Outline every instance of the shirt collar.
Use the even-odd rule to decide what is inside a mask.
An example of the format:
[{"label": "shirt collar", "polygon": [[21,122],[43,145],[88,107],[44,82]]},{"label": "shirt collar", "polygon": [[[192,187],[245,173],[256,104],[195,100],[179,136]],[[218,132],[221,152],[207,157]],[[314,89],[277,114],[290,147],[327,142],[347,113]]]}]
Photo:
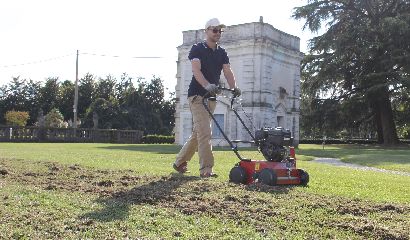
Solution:
[{"label": "shirt collar", "polygon": [[[211,48],[207,45],[206,41],[203,41],[202,44],[205,48]],[[216,47],[215,50],[219,49],[219,45],[220,44],[216,43]]]}]

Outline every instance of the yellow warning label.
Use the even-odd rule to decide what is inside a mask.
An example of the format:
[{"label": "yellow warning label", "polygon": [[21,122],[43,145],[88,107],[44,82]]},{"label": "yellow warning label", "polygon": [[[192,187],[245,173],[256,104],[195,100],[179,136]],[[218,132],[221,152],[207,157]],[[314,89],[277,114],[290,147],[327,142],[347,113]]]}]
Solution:
[{"label": "yellow warning label", "polygon": [[255,163],[255,171],[258,171],[260,168],[260,163]]}]

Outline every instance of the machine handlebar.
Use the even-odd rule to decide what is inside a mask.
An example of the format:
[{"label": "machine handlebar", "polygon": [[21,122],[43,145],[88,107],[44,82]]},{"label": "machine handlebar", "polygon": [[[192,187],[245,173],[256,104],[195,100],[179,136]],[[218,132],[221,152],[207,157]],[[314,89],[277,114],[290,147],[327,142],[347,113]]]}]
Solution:
[{"label": "machine handlebar", "polygon": [[217,88],[221,90],[230,91],[232,93],[234,93],[234,89],[231,89],[223,87],[219,87]]},{"label": "machine handlebar", "polygon": [[[235,100],[238,97],[233,94],[235,93],[234,89],[231,89],[223,87],[218,87],[218,89],[224,91],[228,91],[232,93],[231,106],[230,104],[231,109],[233,105]],[[214,98],[217,96],[210,96],[210,93],[208,92],[204,95],[203,102],[205,105],[205,99],[208,98]]]}]

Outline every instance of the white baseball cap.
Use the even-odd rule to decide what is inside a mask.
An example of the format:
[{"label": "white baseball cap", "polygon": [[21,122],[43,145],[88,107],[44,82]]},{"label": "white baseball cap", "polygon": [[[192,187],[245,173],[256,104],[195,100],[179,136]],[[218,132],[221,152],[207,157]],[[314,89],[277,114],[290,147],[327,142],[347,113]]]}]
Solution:
[{"label": "white baseball cap", "polygon": [[220,21],[216,18],[211,18],[213,19],[208,20],[205,25],[205,29],[208,29],[210,27],[218,27],[223,28],[227,27],[225,25],[220,23]]}]

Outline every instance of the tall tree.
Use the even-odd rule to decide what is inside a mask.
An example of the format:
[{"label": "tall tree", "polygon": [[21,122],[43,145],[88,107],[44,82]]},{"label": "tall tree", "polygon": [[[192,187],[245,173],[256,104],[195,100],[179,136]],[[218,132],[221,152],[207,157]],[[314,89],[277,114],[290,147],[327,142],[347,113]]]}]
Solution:
[{"label": "tall tree", "polygon": [[114,102],[112,102],[103,98],[97,98],[90,106],[87,110],[84,123],[84,127],[96,127],[94,121],[98,121],[97,124],[98,128],[103,129],[119,129],[123,128],[120,121],[121,119],[118,118],[119,112],[119,106]]},{"label": "tall tree", "polygon": [[40,111],[41,107],[39,104],[41,96],[41,84],[40,82],[36,82],[30,79],[27,84],[26,89],[26,94],[25,111],[29,111],[30,117],[28,121],[28,125],[31,125],[35,123],[38,119],[38,115]]},{"label": "tall tree", "polygon": [[40,92],[40,98],[39,103],[44,113],[45,114],[46,114],[58,106],[58,103],[59,97],[58,97],[60,85],[58,81],[59,81],[58,77],[49,77],[48,79],[47,77],[45,84],[41,87]]},{"label": "tall tree", "polygon": [[171,95],[170,99],[164,101],[161,106],[161,111],[160,109],[162,123],[163,127],[159,133],[168,135],[172,134],[174,129],[175,123],[175,112],[176,102],[175,93],[171,93]]},{"label": "tall tree", "polygon": [[95,95],[96,98],[102,98],[108,100],[112,98],[115,98],[115,92],[116,80],[113,76],[109,75],[107,75],[106,78],[100,78],[96,84]]},{"label": "tall tree", "polygon": [[24,111],[25,109],[25,104],[27,97],[27,80],[25,79],[20,79],[20,77],[13,77],[12,81],[10,82],[8,86],[4,88],[4,90],[5,108],[9,110]]},{"label": "tall tree", "polygon": [[59,103],[58,108],[61,112],[64,117],[65,120],[69,120],[69,119],[73,120],[74,116],[73,115],[73,106],[74,102],[75,86],[73,82],[69,80],[66,80],[62,83],[61,84],[59,94]]},{"label": "tall tree", "polygon": [[127,95],[129,92],[133,92],[135,89],[133,84],[132,81],[133,78],[128,75],[129,74],[123,73],[120,78],[120,82],[116,84],[116,97],[119,103],[119,104],[123,104]]},{"label": "tall tree", "polygon": [[410,139],[410,88],[405,88],[400,91],[395,92],[395,93],[393,97],[392,104],[394,109],[395,117],[400,137]]},{"label": "tall tree", "polygon": [[6,95],[7,87],[8,86],[4,85],[0,87],[0,125],[7,123],[4,117],[6,112],[7,112],[6,105]]},{"label": "tall tree", "polygon": [[153,105],[157,108],[162,105],[162,104],[164,100],[164,88],[163,81],[160,77],[153,76],[153,77],[149,83],[144,86],[144,98]]},{"label": "tall tree", "polygon": [[84,118],[86,113],[87,108],[91,105],[95,98],[95,78],[93,74],[87,73],[84,77],[80,79],[79,89],[78,110],[77,109],[80,118]]},{"label": "tall tree", "polygon": [[347,99],[354,98],[362,100],[367,103],[371,110],[378,134],[379,141],[389,145],[399,143],[391,104],[391,94],[409,84],[410,62],[410,8],[410,2],[405,0],[309,0],[306,6],[295,8],[293,18],[306,20],[305,26],[316,33],[325,22],[328,27],[327,32],[310,40],[310,53],[306,56],[304,70],[304,87],[309,89],[312,98],[317,97],[322,92],[326,92],[336,99]]},{"label": "tall tree", "polygon": [[6,124],[4,117],[3,119],[4,114],[8,111],[14,110],[19,111],[25,111],[29,112],[30,116],[28,122],[29,126],[35,122],[40,108],[39,104],[39,100],[41,84],[32,80],[20,79],[20,77],[14,77],[11,82],[7,85],[2,86],[0,89],[0,123]]}]

